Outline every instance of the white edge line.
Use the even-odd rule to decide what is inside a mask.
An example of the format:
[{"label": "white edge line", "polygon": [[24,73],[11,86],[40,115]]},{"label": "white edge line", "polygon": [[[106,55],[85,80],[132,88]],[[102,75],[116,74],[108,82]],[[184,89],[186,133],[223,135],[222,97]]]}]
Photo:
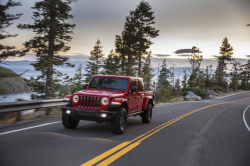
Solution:
[{"label": "white edge line", "polygon": [[244,95],[249,94],[249,92],[245,92],[245,93],[234,94],[220,97],[215,98],[218,100],[221,99],[235,97],[233,96],[240,95]]},{"label": "white edge line", "polygon": [[60,123],[62,121],[55,121],[57,122],[47,123],[43,124],[30,127],[19,129],[5,132],[1,133],[0,132],[0,136],[3,135],[9,134],[12,133],[21,131],[26,130],[27,130],[31,129],[45,126],[50,125],[57,123]]},{"label": "white edge line", "polygon": [[245,119],[245,114],[247,110],[250,106],[250,105],[244,110],[243,115],[243,120],[245,124],[246,128],[249,130],[250,133],[250,128],[247,123]]}]

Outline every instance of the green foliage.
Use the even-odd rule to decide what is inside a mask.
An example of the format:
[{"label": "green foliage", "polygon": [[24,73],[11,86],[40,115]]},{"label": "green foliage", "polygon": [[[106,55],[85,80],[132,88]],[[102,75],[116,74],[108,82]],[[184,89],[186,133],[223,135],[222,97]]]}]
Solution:
[{"label": "green foliage", "polygon": [[198,50],[200,49],[195,46],[193,46],[192,49],[192,53],[191,58],[188,58],[188,60],[190,64],[190,68],[189,70],[191,74],[189,78],[188,83],[189,87],[199,87],[201,86],[200,81],[203,78],[199,77],[201,76],[200,70],[200,66],[203,59],[203,56],[198,54],[200,51]]},{"label": "green foliage", "polygon": [[204,99],[208,98],[208,93],[207,93],[202,89],[195,87],[186,87],[188,88],[184,88],[181,90],[181,94],[184,96],[186,96],[188,91],[192,91],[193,92],[197,95]]},{"label": "green foliage", "polygon": [[117,53],[113,52],[113,50],[111,50],[107,58],[107,59],[104,60],[103,71],[102,73],[105,75],[119,75],[120,73],[120,59]]},{"label": "green foliage", "polygon": [[9,75],[17,75],[13,77],[5,77],[0,79],[0,94],[9,94],[20,93],[31,92],[32,90],[32,88],[28,86],[23,78],[19,76],[11,70],[0,66],[0,73],[5,73]]},{"label": "green foliage", "polygon": [[151,86],[151,80],[154,76],[153,71],[154,73],[154,70],[151,65],[151,50],[147,55],[147,56],[143,58],[144,62],[142,69],[142,76],[144,83],[144,88],[147,90],[152,89],[150,88]]},{"label": "green foliage", "polygon": [[241,73],[240,73],[242,69],[241,67],[240,69],[241,64],[239,62],[235,61],[233,61],[232,65],[233,65],[231,70],[230,68],[231,73],[230,71],[229,76],[231,78],[231,82],[229,87],[233,89],[235,92],[238,88],[239,86],[239,80]]},{"label": "green foliage", "polygon": [[103,65],[104,57],[100,40],[98,39],[96,43],[95,44],[94,48],[90,53],[89,62],[88,60],[87,65],[85,69],[86,73],[85,75],[84,73],[85,78],[85,82],[88,83],[92,77],[94,75],[101,74],[100,70]]},{"label": "green foliage", "polygon": [[161,67],[160,74],[158,78],[157,86],[155,91],[156,101],[159,102],[164,102],[168,101],[171,97],[169,96],[171,95],[170,90],[169,83],[168,79],[170,78],[171,74],[170,70],[167,68],[166,59],[164,59],[160,67]]},{"label": "green foliage", "polygon": [[[21,3],[19,2],[15,2],[11,0],[7,0],[9,1],[5,4],[6,5],[0,4],[0,40],[2,40],[11,37],[15,37],[18,35],[16,34],[10,34],[4,30],[7,28],[14,23],[11,22],[20,18],[22,14],[21,13],[17,14],[10,14],[6,13],[6,10],[10,9],[12,7],[21,6]],[[10,56],[17,56],[15,55],[23,56],[24,54],[20,52],[22,51],[17,50],[15,46],[9,46],[0,44],[0,63],[5,59]]]},{"label": "green foliage", "polygon": [[61,99],[62,98],[67,95],[70,95],[71,94],[70,89],[68,85],[64,85],[66,86],[61,86],[61,88],[58,95]]},{"label": "green foliage", "polygon": [[[76,24],[72,24],[65,22],[69,19],[74,18],[70,13],[71,9],[70,4],[76,0],[44,0],[35,3],[33,15],[34,24],[19,24],[17,28],[32,30],[37,35],[28,41],[24,42],[25,49],[26,52],[31,51],[35,53],[37,58],[36,62],[32,64],[36,70],[42,72],[37,78],[33,78],[31,84],[34,85],[35,90],[41,92],[45,92],[45,97],[48,98],[54,97],[56,96],[55,92],[58,90],[61,76],[63,78],[63,74],[55,69],[54,66],[61,67],[73,67],[74,65],[70,64],[69,59],[70,58],[57,55],[60,52],[66,52],[71,48],[67,45],[72,39],[73,30]],[[38,87],[34,84],[39,84]],[[40,85],[40,84],[44,84],[44,86]]]},{"label": "green foliage", "polygon": [[120,36],[116,34],[116,39],[115,44],[116,48],[116,52],[119,53],[121,61],[121,75],[134,76],[136,75],[142,78],[143,58],[147,53],[147,49],[153,44],[149,38],[155,38],[158,36],[159,30],[157,30],[151,25],[155,24],[154,20],[155,18],[153,15],[152,7],[150,6],[148,2],[142,1],[140,3],[134,11],[130,11],[130,15],[126,17],[126,21],[124,27],[124,29]]},{"label": "green foliage", "polygon": [[78,91],[83,89],[83,81],[84,83],[83,78],[84,77],[82,64],[80,64],[78,68],[77,67],[76,72],[73,78],[72,84],[75,84],[76,85],[76,89],[74,90]]},{"label": "green foliage", "polygon": [[233,48],[229,43],[227,38],[224,38],[222,42],[222,46],[220,48],[220,54],[222,55],[217,57],[218,64],[216,70],[216,77],[217,85],[222,87],[223,88],[227,87],[226,77],[227,63],[233,60],[231,56],[232,56],[233,52]]}]

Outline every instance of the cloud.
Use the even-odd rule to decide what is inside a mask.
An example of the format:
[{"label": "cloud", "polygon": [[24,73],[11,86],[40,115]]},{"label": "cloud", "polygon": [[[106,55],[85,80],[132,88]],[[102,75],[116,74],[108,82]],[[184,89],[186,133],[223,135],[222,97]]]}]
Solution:
[{"label": "cloud", "polygon": [[[192,53],[192,49],[180,49],[178,50],[177,50],[173,53],[177,54],[190,53]],[[197,53],[202,53],[202,51],[198,51]]]},{"label": "cloud", "polygon": [[156,56],[161,58],[166,57],[172,56],[169,54],[153,54]]},{"label": "cloud", "polygon": [[176,56],[186,57],[190,57],[192,55],[190,54],[179,54]]}]

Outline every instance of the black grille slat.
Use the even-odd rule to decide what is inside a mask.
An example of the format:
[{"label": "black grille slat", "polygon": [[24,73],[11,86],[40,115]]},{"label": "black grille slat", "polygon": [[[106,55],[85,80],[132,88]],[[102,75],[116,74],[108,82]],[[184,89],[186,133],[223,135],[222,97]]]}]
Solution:
[{"label": "black grille slat", "polygon": [[98,104],[99,109],[101,106],[101,96],[99,99],[99,104],[98,102],[99,106]]},{"label": "black grille slat", "polygon": [[89,96],[88,99],[88,107],[91,107],[91,96]]},{"label": "black grille slat", "polygon": [[81,97],[80,95],[78,101],[78,106],[80,106],[81,102],[80,104],[81,98]]},{"label": "black grille slat", "polygon": [[84,96],[82,96],[81,108],[82,107],[84,107]]},{"label": "black grille slat", "polygon": [[95,100],[95,106],[97,109],[98,101],[98,97],[96,97]]},{"label": "black grille slat", "polygon": [[85,96],[85,100],[84,107],[88,106],[87,105],[87,96]]}]

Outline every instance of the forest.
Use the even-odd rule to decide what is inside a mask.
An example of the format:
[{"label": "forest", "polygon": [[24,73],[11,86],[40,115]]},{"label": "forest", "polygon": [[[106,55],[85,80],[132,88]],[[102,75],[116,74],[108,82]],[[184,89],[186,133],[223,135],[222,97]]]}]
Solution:
[{"label": "forest", "polygon": [[[71,4],[78,2],[74,0],[42,0],[36,2],[33,8],[33,24],[24,24],[18,23],[17,28],[24,30],[29,30],[35,32],[34,37],[23,43],[23,49],[18,49],[14,46],[5,46],[0,43],[0,63],[7,58],[11,56],[25,56],[25,53],[31,52],[36,54],[36,62],[32,64],[36,71],[40,71],[40,75],[35,78],[29,78],[26,85],[20,76],[1,79],[1,88],[8,90],[12,93],[31,90],[28,86],[32,87],[33,91],[42,95],[32,95],[32,99],[46,99],[62,97],[67,94],[71,94],[79,90],[83,90],[83,83],[88,83],[91,77],[96,74],[134,76],[143,78],[145,89],[151,89],[155,92],[157,102],[167,102],[173,97],[180,95],[186,95],[186,91],[193,91],[204,99],[208,97],[207,88],[219,92],[225,92],[229,90],[249,90],[250,86],[249,82],[250,76],[250,60],[245,64],[238,63],[233,57],[233,49],[227,37],[223,38],[219,54],[216,58],[217,64],[215,72],[211,72],[213,65],[208,65],[205,69],[201,69],[201,64],[204,59],[199,50],[198,46],[193,46],[187,61],[189,68],[183,70],[184,76],[181,80],[174,75],[174,69],[167,66],[167,58],[163,59],[162,63],[159,68],[160,70],[156,81],[151,79],[155,76],[151,62],[152,52],[149,47],[154,44],[151,39],[158,37],[160,31],[153,26],[156,24],[152,6],[147,1],[141,1],[134,10],[131,10],[125,20],[123,29],[121,33],[114,36],[114,48],[105,58],[101,41],[97,39],[85,68],[81,65],[76,69],[74,77],[70,77],[56,70],[54,66],[69,67],[75,67],[70,62],[70,58],[58,55],[61,52],[66,52],[70,50],[68,44],[73,38],[72,36],[74,28],[78,25],[69,23],[69,20],[73,18]],[[16,2],[9,0],[6,4],[0,6],[2,16],[4,20],[0,25],[1,31],[1,40],[11,37],[17,36],[18,34],[9,35],[4,29],[12,25],[12,20],[18,20],[22,15],[22,13],[14,14],[7,14],[6,10],[12,7],[21,6],[21,2]],[[2,74],[6,73],[7,69],[0,69]]]}]

